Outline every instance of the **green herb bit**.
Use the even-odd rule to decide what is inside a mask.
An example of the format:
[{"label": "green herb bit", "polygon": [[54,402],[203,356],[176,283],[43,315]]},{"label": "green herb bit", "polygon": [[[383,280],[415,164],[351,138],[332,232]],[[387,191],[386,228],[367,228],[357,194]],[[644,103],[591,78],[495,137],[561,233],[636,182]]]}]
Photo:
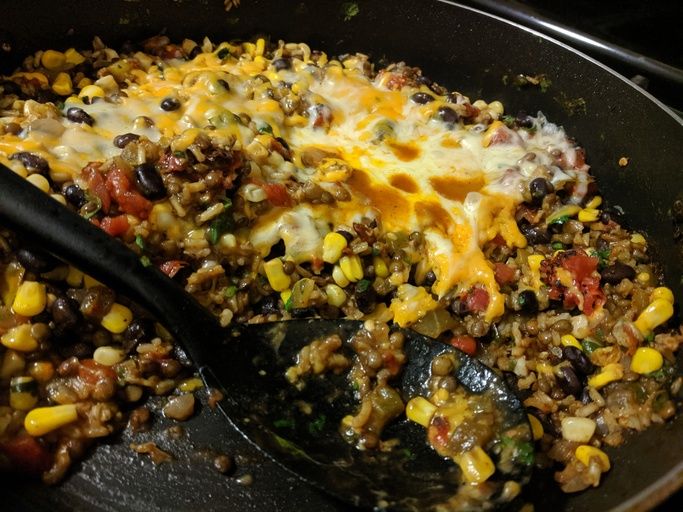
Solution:
[{"label": "green herb bit", "polygon": [[344,2],[341,7],[344,21],[350,21],[354,17],[360,13],[360,9],[357,3],[353,2]]},{"label": "green herb bit", "polygon": [[135,239],[135,243],[140,249],[144,251],[145,249],[145,242],[141,235],[136,235]]},{"label": "green herb bit", "polygon": [[262,123],[257,126],[257,131],[262,134],[267,133],[272,135],[273,134],[273,130],[270,124],[266,123]]},{"label": "green herb bit", "polygon": [[555,219],[549,223],[549,225],[553,225],[557,224],[558,225],[562,225],[566,223],[570,218],[568,215],[564,215]]},{"label": "green herb bit", "polygon": [[581,343],[583,350],[588,354],[590,354],[597,349],[602,347],[602,345],[596,341],[588,338],[583,340],[582,339]]},{"label": "green herb bit", "polygon": [[223,48],[216,53],[217,57],[222,60],[230,55],[230,52],[229,48],[225,47]]},{"label": "green herb bit", "polygon": [[551,244],[551,246],[553,250],[562,250],[564,249],[564,245],[562,242],[556,241]]},{"label": "green herb bit", "polygon": [[278,419],[273,422],[273,424],[276,428],[283,429],[294,429],[295,427],[295,422],[290,418],[281,418],[283,419]]},{"label": "green herb bit", "polygon": [[320,414],[313,422],[309,423],[308,428],[309,432],[313,435],[320,434],[323,430],[324,426],[326,422],[326,417],[324,414]]},{"label": "green herb bit", "polygon": [[235,296],[237,292],[237,287],[234,285],[233,285],[226,287],[223,294],[225,298],[231,298]]},{"label": "green herb bit", "polygon": [[366,292],[369,287],[370,287],[371,283],[368,279],[363,279],[357,283],[356,287],[356,291],[360,293]]},{"label": "green herb bit", "polygon": [[186,152],[181,150],[178,150],[173,152],[173,156],[177,158],[186,158]]},{"label": "green herb bit", "polygon": [[148,267],[152,264],[149,258],[145,255],[144,255],[140,257],[140,261],[144,267]]}]

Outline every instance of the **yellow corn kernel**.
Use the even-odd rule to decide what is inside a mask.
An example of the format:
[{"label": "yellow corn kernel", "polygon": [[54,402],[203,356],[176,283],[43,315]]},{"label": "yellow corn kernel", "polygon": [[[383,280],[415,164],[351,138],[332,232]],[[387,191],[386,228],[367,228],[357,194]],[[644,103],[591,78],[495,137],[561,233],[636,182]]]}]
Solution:
[{"label": "yellow corn kernel", "polygon": [[66,63],[66,57],[64,53],[58,51],[52,50],[47,50],[42,54],[41,61],[42,65],[47,69],[52,71],[60,69],[64,67]]},{"label": "yellow corn kernel", "polygon": [[456,459],[456,461],[462,470],[465,481],[471,484],[478,484],[486,481],[495,471],[495,466],[492,460],[480,446],[476,446],[472,449]]},{"label": "yellow corn kernel", "polygon": [[576,448],[575,453],[576,458],[585,466],[589,466],[592,458],[597,458],[599,464],[603,472],[608,471],[611,467],[609,458],[605,452],[595,447],[588,445],[581,445]]},{"label": "yellow corn kernel", "polygon": [[570,334],[567,334],[562,336],[560,340],[562,345],[565,346],[572,346],[580,350],[582,350],[582,346],[581,345],[578,341],[576,337]]},{"label": "yellow corn kernel", "polygon": [[67,284],[72,287],[80,287],[83,282],[84,277],[84,273],[72,266],[69,266],[68,273],[66,279]]},{"label": "yellow corn kernel", "polygon": [[499,116],[503,114],[504,112],[504,105],[499,101],[495,100],[488,104],[488,109]]},{"label": "yellow corn kernel", "polygon": [[425,398],[420,396],[410,399],[406,405],[406,415],[408,419],[425,427],[428,427],[437,407]]},{"label": "yellow corn kernel", "polygon": [[536,363],[536,372],[539,374],[550,375],[554,374],[554,370],[552,365],[546,362],[540,361]]},{"label": "yellow corn kernel", "polygon": [[115,347],[109,346],[101,346],[96,349],[93,354],[93,359],[99,364],[106,366],[113,366],[123,361],[125,357],[125,353],[120,349]]},{"label": "yellow corn kernel", "polygon": [[86,77],[83,77],[77,84],[77,88],[82,89],[92,84],[92,80]]},{"label": "yellow corn kernel", "polygon": [[87,98],[91,99],[97,98],[101,98],[105,97],[105,93],[103,89],[99,86],[90,84],[83,87],[79,93],[79,98]]},{"label": "yellow corn kernel", "polygon": [[606,365],[605,365],[599,373],[593,376],[588,379],[588,385],[598,389],[603,387],[611,382],[619,380],[623,377],[623,367],[618,363],[611,363]]},{"label": "yellow corn kernel", "polygon": [[291,283],[291,279],[289,275],[285,274],[282,261],[278,258],[276,258],[264,263],[264,270],[269,283],[274,291],[281,292],[288,289]]},{"label": "yellow corn kernel", "polygon": [[664,299],[660,298],[651,302],[640,314],[634,324],[643,335],[646,336],[658,326],[666,322],[673,314],[673,307],[672,303]]},{"label": "yellow corn kernel", "polygon": [[337,262],[341,258],[343,250],[347,247],[348,243],[344,236],[335,232],[330,232],[325,235],[323,242],[323,261],[333,264]]},{"label": "yellow corn kernel", "polygon": [[434,392],[430,398],[430,402],[438,407],[445,405],[448,401],[450,397],[449,393],[446,389],[440,388]]},{"label": "yellow corn kernel", "polygon": [[636,275],[636,280],[640,283],[646,285],[650,282],[651,277],[650,273],[646,272],[641,272]]},{"label": "yellow corn kernel", "polygon": [[389,270],[387,265],[383,258],[379,256],[375,256],[373,259],[373,264],[376,276],[382,278],[386,278],[389,274]]},{"label": "yellow corn kernel", "polygon": [[528,256],[527,260],[530,268],[532,270],[539,270],[542,262],[542,261],[546,258],[542,255],[533,254],[533,255]]},{"label": "yellow corn kernel", "polygon": [[67,404],[48,407],[42,407],[31,410],[26,416],[24,422],[24,426],[28,434],[32,436],[41,436],[56,429],[73,422],[78,419],[78,414],[76,404]]},{"label": "yellow corn kernel", "polygon": [[336,284],[343,288],[349,285],[350,281],[349,281],[339,265],[335,265],[332,272],[332,277]]},{"label": "yellow corn kernel", "polygon": [[21,353],[14,350],[6,350],[4,355],[0,364],[0,379],[8,379],[23,372],[26,365],[25,358]]},{"label": "yellow corn kernel", "polygon": [[83,283],[86,288],[90,288],[96,286],[103,286],[101,282],[100,282],[94,278],[86,274],[83,274]]},{"label": "yellow corn kernel", "polygon": [[583,223],[595,222],[599,219],[600,215],[600,211],[596,209],[592,208],[585,208],[580,210],[578,214],[578,220]]},{"label": "yellow corn kernel", "polygon": [[52,90],[56,93],[61,96],[69,96],[73,91],[73,86],[72,81],[68,73],[64,72],[60,72],[55,79],[52,85]]},{"label": "yellow corn kernel", "polygon": [[650,296],[650,302],[653,302],[658,299],[662,299],[667,301],[673,304],[674,302],[674,297],[673,293],[670,288],[664,287],[658,287],[653,290]]},{"label": "yellow corn kernel", "polygon": [[540,420],[533,415],[527,414],[528,419],[531,429],[534,440],[538,440],[542,438],[544,434],[544,430]]},{"label": "yellow corn kernel", "polygon": [[352,255],[350,256],[343,256],[339,261],[339,265],[346,278],[351,282],[357,282],[363,278],[363,271],[361,259],[358,255]]},{"label": "yellow corn kernel", "polygon": [[491,143],[492,139],[496,131],[500,128],[505,126],[503,122],[497,120],[492,122],[487,129],[484,134],[482,141],[482,147],[488,147]]},{"label": "yellow corn kernel", "polygon": [[78,51],[73,48],[69,48],[64,52],[66,61],[66,63],[73,66],[77,66],[85,61],[85,57],[78,52]]},{"label": "yellow corn kernel", "polygon": [[49,191],[50,187],[48,180],[40,174],[36,173],[28,176],[26,178],[27,181],[35,186],[42,191],[46,193]]},{"label": "yellow corn kernel", "polygon": [[561,207],[552,214],[546,219],[546,223],[550,224],[559,219],[563,217],[572,217],[581,211],[581,207],[577,205],[568,204]]},{"label": "yellow corn kernel", "polygon": [[10,385],[10,391],[9,402],[11,407],[16,410],[26,411],[34,408],[38,401],[37,384],[32,377],[24,376],[11,378]]},{"label": "yellow corn kernel", "polygon": [[644,245],[646,244],[646,240],[643,235],[639,233],[636,233],[631,236],[631,241],[633,244]]},{"label": "yellow corn kernel", "polygon": [[339,286],[335,284],[331,284],[326,285],[325,290],[327,297],[327,301],[331,306],[340,307],[346,302],[347,296],[343,289]]},{"label": "yellow corn kernel", "polygon": [[13,311],[17,314],[27,317],[31,317],[40,313],[45,309],[47,298],[45,285],[41,283],[33,281],[23,281],[17,290],[12,306]]},{"label": "yellow corn kernel", "polygon": [[663,364],[663,357],[660,352],[653,348],[647,347],[639,347],[636,351],[632,359],[630,367],[633,372],[640,374],[646,374],[654,372],[660,369]]},{"label": "yellow corn kernel", "polygon": [[262,56],[264,52],[265,48],[265,41],[263,38],[259,38],[256,42],[256,43],[254,51],[255,55],[260,56]]},{"label": "yellow corn kernel", "polygon": [[200,378],[196,377],[192,377],[182,381],[178,386],[178,390],[184,393],[190,393],[202,388],[204,386],[203,382]]},{"label": "yellow corn kernel", "polygon": [[603,201],[601,197],[596,195],[586,204],[586,208],[589,209],[596,209],[601,205]]},{"label": "yellow corn kernel", "polygon": [[120,334],[126,329],[133,319],[133,314],[131,310],[125,306],[118,303],[114,303],[109,311],[102,319],[100,323],[107,330],[115,334]]},{"label": "yellow corn kernel", "polygon": [[284,302],[282,303],[286,305],[290,298],[292,294],[292,290],[290,289],[288,289],[281,292],[280,293],[281,300]]}]

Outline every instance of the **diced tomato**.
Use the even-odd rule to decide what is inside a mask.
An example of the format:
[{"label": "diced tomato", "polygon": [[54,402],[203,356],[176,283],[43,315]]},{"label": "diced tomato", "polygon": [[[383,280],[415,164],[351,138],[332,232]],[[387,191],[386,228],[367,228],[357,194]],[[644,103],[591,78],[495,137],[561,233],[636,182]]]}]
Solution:
[{"label": "diced tomato", "polygon": [[0,444],[0,452],[4,454],[10,461],[12,470],[19,472],[37,476],[41,474],[51,466],[52,462],[52,457],[48,450],[36,439],[28,435],[20,435]]},{"label": "diced tomato", "polygon": [[173,278],[181,269],[187,265],[188,263],[180,260],[168,260],[160,265],[159,268],[161,271],[171,278]]},{"label": "diced tomato", "polygon": [[116,379],[116,373],[110,367],[102,365],[91,359],[84,360],[81,360],[78,370],[78,377],[86,383],[93,385],[102,380],[112,379]]},{"label": "diced tomato", "polygon": [[115,167],[108,172],[106,181],[107,189],[116,202],[118,203],[119,207],[123,212],[131,214],[141,219],[145,219],[148,217],[152,207],[152,203],[134,190],[128,177],[122,169]]},{"label": "diced tomato", "polygon": [[489,303],[489,295],[486,289],[480,286],[474,286],[466,295],[464,302],[468,311],[473,312],[481,312],[485,311]]},{"label": "diced tomato", "polygon": [[489,242],[493,245],[498,246],[505,246],[508,244],[507,243],[503,236],[499,233]]},{"label": "diced tomato", "polygon": [[265,191],[269,201],[275,206],[282,207],[291,206],[292,202],[291,198],[285,186],[281,184],[275,183],[267,183],[262,185],[263,190]]},{"label": "diced tomato", "polygon": [[178,157],[169,152],[163,154],[159,160],[158,166],[161,172],[180,172],[184,170],[187,166],[187,160],[181,157]]},{"label": "diced tomato", "polygon": [[508,284],[514,281],[516,270],[512,267],[503,263],[495,263],[494,274],[495,280],[499,285],[503,285]]},{"label": "diced tomato", "polygon": [[108,213],[111,203],[111,197],[106,184],[104,175],[99,171],[100,163],[94,162],[90,162],[86,167],[82,169],[81,174],[87,185],[89,191],[100,199],[103,212]]},{"label": "diced tomato", "polygon": [[477,350],[477,343],[475,339],[471,336],[467,335],[458,335],[453,337],[449,340],[449,344],[458,349],[470,355],[475,355]]},{"label": "diced tomato", "polygon": [[580,283],[587,277],[589,277],[597,268],[599,262],[598,258],[593,258],[583,254],[577,253],[562,260],[561,266],[570,271],[573,275],[576,281]]},{"label": "diced tomato", "polygon": [[581,284],[581,290],[584,297],[583,312],[587,315],[591,315],[594,309],[605,303],[605,296],[600,286],[600,277],[596,276],[591,276],[583,280]]},{"label": "diced tomato", "polygon": [[493,146],[499,144],[505,144],[511,141],[512,137],[512,132],[508,129],[503,126],[494,131],[490,139],[489,146]]},{"label": "diced tomato", "polygon": [[437,452],[441,454],[447,448],[449,441],[449,433],[450,425],[448,419],[441,415],[437,415],[432,419],[428,429],[428,437],[430,442]]},{"label": "diced tomato", "polygon": [[128,219],[126,215],[120,215],[115,217],[104,217],[100,223],[100,227],[111,236],[119,236],[126,233],[129,228],[129,224]]}]

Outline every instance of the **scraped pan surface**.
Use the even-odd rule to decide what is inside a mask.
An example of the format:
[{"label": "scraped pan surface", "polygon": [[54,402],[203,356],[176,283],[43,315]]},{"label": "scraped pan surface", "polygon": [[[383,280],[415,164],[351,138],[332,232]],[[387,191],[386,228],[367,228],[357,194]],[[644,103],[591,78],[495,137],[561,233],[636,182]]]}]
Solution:
[{"label": "scraped pan surface", "polygon": [[[424,70],[432,79],[474,98],[502,100],[509,112],[542,110],[553,121],[563,125],[587,150],[588,159],[606,200],[623,207],[630,227],[649,233],[668,282],[680,301],[683,297],[681,249],[673,243],[673,225],[668,212],[674,200],[681,196],[683,125],[647,95],[607,69],[561,45],[535,33],[458,5],[432,0],[357,1],[350,10],[350,2],[321,0],[287,1],[242,0],[241,6],[226,13],[222,0],[182,1],[146,0],[46,1],[23,2],[12,0],[2,2],[0,66],[8,72],[22,57],[37,49],[87,46],[95,34],[114,47],[126,40],[139,40],[163,32],[175,40],[208,35],[215,41],[264,35],[291,41],[304,41],[331,54],[361,51],[377,62],[403,60]],[[134,510],[341,511],[349,508],[304,485],[261,456],[205,405],[198,416],[184,424],[187,433],[180,441],[167,437],[162,419],[151,432],[109,440],[78,465],[62,485],[52,488],[2,477],[1,506],[3,510]],[[631,439],[625,447],[609,452],[614,465],[599,488],[576,495],[562,495],[552,483],[552,475],[540,475],[528,492],[537,510],[569,511],[644,510],[655,505],[683,482],[683,418],[679,418]],[[152,439],[175,455],[176,460],[156,467],[147,459],[133,454],[127,445]],[[518,90],[503,79],[519,73],[531,75],[545,74],[552,84],[545,92],[537,88]],[[230,478],[212,469],[211,462],[218,452],[237,456],[236,472]],[[251,486],[239,484],[235,476],[254,475]],[[621,156],[629,157],[629,165],[622,169],[617,162]]]}]

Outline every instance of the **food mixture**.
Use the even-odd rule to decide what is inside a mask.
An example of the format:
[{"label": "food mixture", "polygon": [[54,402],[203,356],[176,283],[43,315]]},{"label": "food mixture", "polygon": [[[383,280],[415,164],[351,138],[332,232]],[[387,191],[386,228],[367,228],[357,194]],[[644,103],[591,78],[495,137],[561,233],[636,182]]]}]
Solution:
[{"label": "food mixture", "polygon": [[[156,266],[187,289],[225,325],[312,316],[363,319],[410,328],[453,345],[501,372],[526,405],[535,440],[536,465],[551,470],[565,493],[597,486],[611,463],[603,448],[623,444],[627,434],[673,417],[682,382],[675,372],[674,355],[683,337],[672,324],[673,294],[661,285],[644,236],[621,226],[621,209],[602,203],[581,147],[541,114],[506,113],[500,101],[475,101],[432,82],[417,69],[400,62],[379,70],[362,54],[331,57],[304,44],[253,42],[216,44],[158,37],[116,51],[95,38],[92,50],[46,50],[27,57],[20,70],[0,80],[0,162],[136,251],[145,265]],[[173,341],[162,327],[115,291],[51,257],[20,235],[0,228],[0,465],[58,482],[93,442],[122,428],[138,428],[150,419],[144,400],[151,395],[169,396],[165,414],[180,421],[192,416],[199,379],[175,355]],[[369,351],[366,364],[390,368],[400,362],[400,349]],[[421,404],[422,421],[429,426],[444,403],[437,390]]]}]

